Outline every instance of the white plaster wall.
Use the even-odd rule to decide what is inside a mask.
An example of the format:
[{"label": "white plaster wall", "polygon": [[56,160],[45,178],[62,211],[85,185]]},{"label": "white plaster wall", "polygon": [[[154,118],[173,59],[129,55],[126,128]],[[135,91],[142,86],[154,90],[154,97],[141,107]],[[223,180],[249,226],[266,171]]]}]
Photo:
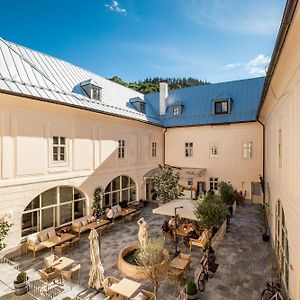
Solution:
[{"label": "white plaster wall", "polygon": [[[260,115],[260,119],[265,125],[266,143],[265,154],[266,158],[265,163],[265,180],[269,188],[267,188],[266,200],[270,202],[271,210],[270,225],[273,241],[274,241],[276,202],[280,200],[284,209],[289,245],[289,259],[290,263],[289,276],[289,295],[290,299],[300,299],[300,261],[299,257],[300,245],[300,194],[299,183],[300,161],[299,151],[300,143],[300,63],[300,14],[299,5],[291,28],[285,43],[268,91],[267,96]],[[282,168],[279,168],[278,157],[278,131],[282,129]]]},{"label": "white plaster wall", "polygon": [[[260,174],[262,173],[262,126],[256,122],[248,123],[227,125],[209,126],[200,126],[168,129],[166,133],[166,163],[177,167],[202,168],[206,169],[205,175],[194,181],[206,181],[206,190],[209,190],[209,177],[216,177],[221,181],[229,181],[239,190],[246,190],[247,194],[247,198],[251,198],[251,182],[257,182]],[[253,158],[248,160],[242,158],[242,143],[246,141],[253,141]],[[218,158],[210,158],[209,148],[210,142],[217,142],[219,151]],[[185,142],[193,142],[193,157],[185,157]]]},{"label": "white plaster wall", "polygon": [[[10,211],[14,212],[11,220],[14,224],[6,240],[9,249],[18,246],[21,240],[21,215],[27,204],[35,197],[44,191],[56,186],[67,185],[76,187],[86,195],[89,209],[95,187],[99,185],[104,188],[111,180],[120,175],[130,176],[137,183],[137,199],[144,198],[144,191],[143,174],[161,164],[163,157],[163,129],[158,127],[131,120],[127,120],[85,111],[4,94],[0,94],[0,215]],[[54,135],[67,137],[67,157],[66,162],[58,163],[52,161],[51,144]],[[118,153],[117,149],[119,138],[126,141],[125,159],[121,160],[117,158]],[[157,158],[152,158],[151,153],[151,145],[153,141],[157,142]]]}]

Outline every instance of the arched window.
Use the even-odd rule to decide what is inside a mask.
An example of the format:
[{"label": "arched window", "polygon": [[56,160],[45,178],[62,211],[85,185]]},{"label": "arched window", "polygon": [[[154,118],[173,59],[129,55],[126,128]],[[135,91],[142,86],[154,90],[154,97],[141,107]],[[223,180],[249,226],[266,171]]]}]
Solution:
[{"label": "arched window", "polygon": [[61,187],[56,187],[48,190],[39,195],[30,202],[26,207],[22,215],[22,236],[25,236],[53,226],[58,227],[69,224],[75,219],[79,218],[86,215],[86,200],[83,193],[72,187],[63,186]]},{"label": "arched window", "polygon": [[281,204],[280,200],[278,200],[276,208],[275,231],[275,245],[278,262],[283,283],[284,283],[286,290],[288,290],[289,276],[289,262],[288,239],[287,230],[286,226],[284,210]]},{"label": "arched window", "polygon": [[123,204],[129,202],[135,201],[136,199],[136,186],[135,182],[129,177],[127,176],[118,176],[110,182],[107,186],[105,190],[103,207],[113,206],[119,204]]}]

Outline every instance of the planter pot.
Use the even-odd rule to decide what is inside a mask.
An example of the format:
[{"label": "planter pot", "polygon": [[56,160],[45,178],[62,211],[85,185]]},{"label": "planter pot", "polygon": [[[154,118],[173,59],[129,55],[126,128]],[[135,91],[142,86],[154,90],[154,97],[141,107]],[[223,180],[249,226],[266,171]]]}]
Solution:
[{"label": "planter pot", "polygon": [[27,281],[26,281],[22,283],[16,283],[14,280],[15,295],[21,296],[22,295],[26,294],[28,291],[28,285]]},{"label": "planter pot", "polygon": [[198,299],[198,291],[197,294],[193,295],[184,294],[186,295],[186,299],[191,300]]},{"label": "planter pot", "polygon": [[270,238],[270,236],[266,233],[265,233],[262,235],[263,241],[268,242]]}]

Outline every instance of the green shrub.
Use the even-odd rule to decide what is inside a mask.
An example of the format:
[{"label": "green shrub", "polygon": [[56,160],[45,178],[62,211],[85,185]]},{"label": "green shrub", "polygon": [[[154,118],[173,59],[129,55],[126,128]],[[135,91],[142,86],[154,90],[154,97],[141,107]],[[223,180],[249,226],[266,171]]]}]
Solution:
[{"label": "green shrub", "polygon": [[17,283],[22,283],[26,281],[27,279],[27,273],[25,272],[21,272],[17,275],[16,282]]},{"label": "green shrub", "polygon": [[235,195],[235,191],[233,187],[230,183],[227,183],[222,181],[218,184],[218,188],[221,199],[226,205],[233,205],[233,204],[236,199]]},{"label": "green shrub", "polygon": [[197,288],[195,282],[191,279],[189,279],[185,285],[185,291],[187,295],[196,295],[197,293]]},{"label": "green shrub", "polygon": [[61,300],[72,300],[72,298],[68,296],[66,297],[65,297]]},{"label": "green shrub", "polygon": [[223,201],[220,200],[217,196],[208,194],[203,198],[198,198],[196,208],[194,212],[197,217],[201,222],[204,228],[208,229],[209,230],[213,228],[213,227],[218,228],[220,228],[225,220],[227,213],[227,208]]}]

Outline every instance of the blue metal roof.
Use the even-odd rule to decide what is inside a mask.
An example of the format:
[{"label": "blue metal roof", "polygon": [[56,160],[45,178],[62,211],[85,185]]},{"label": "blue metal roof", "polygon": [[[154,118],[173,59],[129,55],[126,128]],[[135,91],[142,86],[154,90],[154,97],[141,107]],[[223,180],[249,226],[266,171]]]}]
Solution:
[{"label": "blue metal roof", "polygon": [[[264,82],[264,77],[242,80],[218,83],[204,85],[187,88],[172,90],[169,91],[169,95],[167,99],[167,111],[165,116],[159,116],[160,124],[166,127],[186,126],[231,123],[235,123],[255,121]],[[232,100],[231,105],[231,110],[230,114],[222,115],[214,115],[212,102],[217,99],[228,99],[229,97]],[[143,96],[146,102],[151,108],[148,112],[154,114],[153,116],[158,117],[159,113],[159,93],[154,93]],[[178,103],[183,104],[182,115],[174,117],[173,115],[172,106]]]}]

